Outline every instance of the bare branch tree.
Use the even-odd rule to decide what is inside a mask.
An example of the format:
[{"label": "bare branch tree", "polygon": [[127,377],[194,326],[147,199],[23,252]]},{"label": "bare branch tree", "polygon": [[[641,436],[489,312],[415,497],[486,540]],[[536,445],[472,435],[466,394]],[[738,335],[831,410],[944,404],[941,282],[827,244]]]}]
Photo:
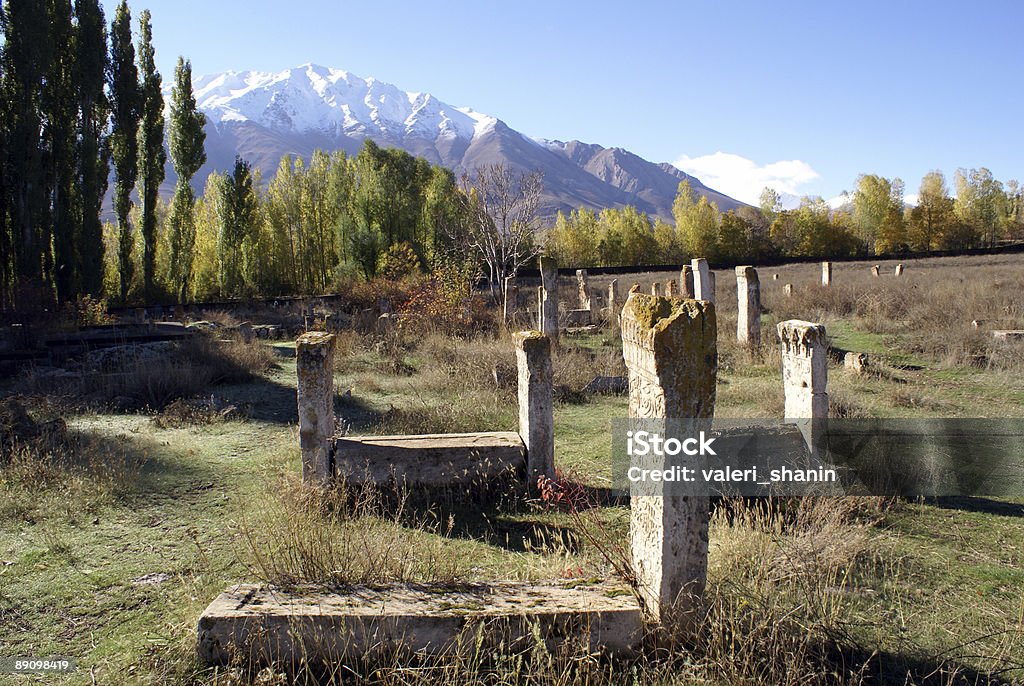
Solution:
[{"label": "bare branch tree", "polygon": [[517,173],[500,163],[475,168],[472,175],[466,174],[462,176],[462,188],[466,195],[468,207],[468,220],[465,234],[457,238],[468,241],[470,248],[481,256],[488,267],[489,284],[492,296],[503,293],[500,287],[506,276],[515,275],[524,264],[540,252],[540,247],[535,239],[540,223],[537,212],[543,187],[543,173],[539,171]]}]

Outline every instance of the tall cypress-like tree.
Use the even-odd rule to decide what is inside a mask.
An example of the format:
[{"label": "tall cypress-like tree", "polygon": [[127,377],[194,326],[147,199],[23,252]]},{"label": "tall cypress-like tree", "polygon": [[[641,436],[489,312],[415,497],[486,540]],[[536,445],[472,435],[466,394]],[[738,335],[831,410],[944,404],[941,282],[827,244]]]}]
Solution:
[{"label": "tall cypress-like tree", "polygon": [[[14,245],[11,234],[10,212],[10,181],[8,152],[10,148],[10,128],[12,113],[6,94],[7,74],[6,41],[0,43],[0,310],[5,310],[13,305],[12,287],[14,276]],[[5,7],[0,2],[0,32],[6,35],[7,18]]]},{"label": "tall cypress-like tree", "polygon": [[7,0],[4,7],[2,28],[4,36],[2,98],[5,104],[7,139],[4,151],[7,197],[8,235],[7,242],[10,253],[5,260],[14,271],[9,276],[9,287],[13,293],[15,279],[24,279],[28,284],[41,285],[43,273],[43,254],[48,245],[42,234],[48,212],[43,158],[40,143],[42,85],[52,59],[50,39],[48,4],[37,0]]},{"label": "tall cypress-like tree", "polygon": [[251,232],[258,209],[256,196],[254,190],[250,164],[239,156],[236,156],[233,172],[219,187],[221,196],[217,205],[219,214],[218,256],[220,288],[222,296],[235,297],[242,292],[244,283],[243,274],[243,261],[246,249],[251,247],[252,239]]},{"label": "tall cypress-like tree", "polygon": [[76,224],[73,208],[73,192],[76,168],[76,144],[77,103],[74,75],[76,57],[71,0],[49,0],[49,25],[53,50],[42,93],[44,159],[46,168],[45,178],[49,210],[41,227],[41,233],[44,241],[43,266],[47,281],[51,280],[57,302],[64,302],[74,296],[74,275],[77,262],[76,249]]},{"label": "tall cypress-like tree", "polygon": [[154,284],[157,236],[157,205],[160,185],[164,179],[166,155],[163,145],[164,137],[164,102],[161,90],[162,80],[155,64],[155,52],[152,42],[152,28],[150,11],[144,9],[139,18],[140,32],[138,55],[139,71],[141,75],[141,119],[139,131],[139,171],[140,195],[142,202],[143,282],[144,293],[147,300],[155,296]]},{"label": "tall cypress-like tree", "polygon": [[79,259],[76,278],[79,291],[96,297],[101,295],[103,287],[104,248],[100,215],[102,201],[108,185],[109,150],[105,136],[106,121],[109,109],[104,90],[105,75],[108,63],[107,54],[107,34],[104,14],[98,0],[75,0],[76,30],[76,65],[75,74],[76,96],[79,113],[78,130],[77,210],[78,222],[77,246]]},{"label": "tall cypress-like tree", "polygon": [[109,81],[111,105],[113,117],[110,144],[116,178],[115,182],[114,205],[118,223],[118,256],[120,300],[125,303],[134,274],[133,252],[134,238],[129,216],[132,205],[131,193],[135,186],[138,172],[138,132],[142,98],[135,61],[135,52],[131,30],[131,15],[126,0],[122,0],[117,9],[111,30],[111,44]]},{"label": "tall cypress-like tree", "polygon": [[170,215],[170,271],[180,302],[185,302],[190,284],[195,240],[195,227],[194,212],[195,198],[190,182],[207,159],[204,148],[206,115],[198,111],[192,87],[191,63],[179,57],[175,72],[175,81],[172,91],[169,143],[171,159],[178,177]]}]

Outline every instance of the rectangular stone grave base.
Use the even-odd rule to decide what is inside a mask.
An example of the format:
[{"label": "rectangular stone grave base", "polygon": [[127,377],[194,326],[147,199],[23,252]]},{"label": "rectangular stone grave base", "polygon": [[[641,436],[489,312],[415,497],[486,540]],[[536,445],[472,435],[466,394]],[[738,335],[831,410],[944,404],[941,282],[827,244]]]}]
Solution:
[{"label": "rectangular stone grave base", "polygon": [[640,608],[633,594],[622,586],[605,583],[567,582],[540,584],[517,583],[477,584],[463,586],[398,584],[378,587],[359,586],[332,593],[309,589],[288,591],[252,585],[232,586],[213,601],[198,622],[197,647],[200,659],[209,664],[290,664],[334,662],[416,655],[429,656],[489,654],[496,649],[510,652],[527,649],[543,640],[551,651],[569,646],[581,652],[599,651],[628,656],[639,648],[642,637]]},{"label": "rectangular stone grave base", "polygon": [[334,445],[334,474],[352,483],[403,484],[413,486],[442,486],[480,484],[522,474],[526,467],[524,443],[517,432],[479,432],[477,433],[373,436],[337,438]]}]

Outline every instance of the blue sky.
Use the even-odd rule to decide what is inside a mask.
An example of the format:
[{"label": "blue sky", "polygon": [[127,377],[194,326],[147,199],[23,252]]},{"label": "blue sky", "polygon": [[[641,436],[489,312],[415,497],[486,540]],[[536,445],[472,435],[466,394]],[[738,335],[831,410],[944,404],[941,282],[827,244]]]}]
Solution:
[{"label": "blue sky", "polygon": [[[672,161],[716,188],[750,202],[766,184],[794,194],[834,196],[853,187],[859,172],[902,177],[911,195],[927,170],[942,169],[950,181],[957,167],[988,167],[999,180],[1024,179],[1024,40],[1024,4],[1013,2],[713,2],[448,2],[444,3],[247,0],[129,0],[134,16],[146,6],[152,11],[158,66],[169,81],[178,53],[190,58],[197,74],[236,69],[280,70],[311,62],[375,77],[409,91],[428,91],[444,101],[496,116],[526,135],[623,147],[653,161]],[[103,0],[110,21],[116,1]]]}]

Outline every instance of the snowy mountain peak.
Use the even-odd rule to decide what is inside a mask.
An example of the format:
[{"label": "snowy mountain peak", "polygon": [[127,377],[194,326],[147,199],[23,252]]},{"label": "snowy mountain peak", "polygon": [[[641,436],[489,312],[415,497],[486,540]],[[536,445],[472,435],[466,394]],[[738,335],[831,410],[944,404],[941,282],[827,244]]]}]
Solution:
[{"label": "snowy mountain peak", "polygon": [[363,78],[345,71],[308,63],[282,72],[235,71],[199,77],[193,82],[197,103],[212,123],[249,121],[279,132],[306,134],[310,133],[381,138],[399,143],[408,136],[470,140],[494,126],[496,119],[469,109],[451,106],[424,92],[405,92],[391,84],[372,78]]}]

